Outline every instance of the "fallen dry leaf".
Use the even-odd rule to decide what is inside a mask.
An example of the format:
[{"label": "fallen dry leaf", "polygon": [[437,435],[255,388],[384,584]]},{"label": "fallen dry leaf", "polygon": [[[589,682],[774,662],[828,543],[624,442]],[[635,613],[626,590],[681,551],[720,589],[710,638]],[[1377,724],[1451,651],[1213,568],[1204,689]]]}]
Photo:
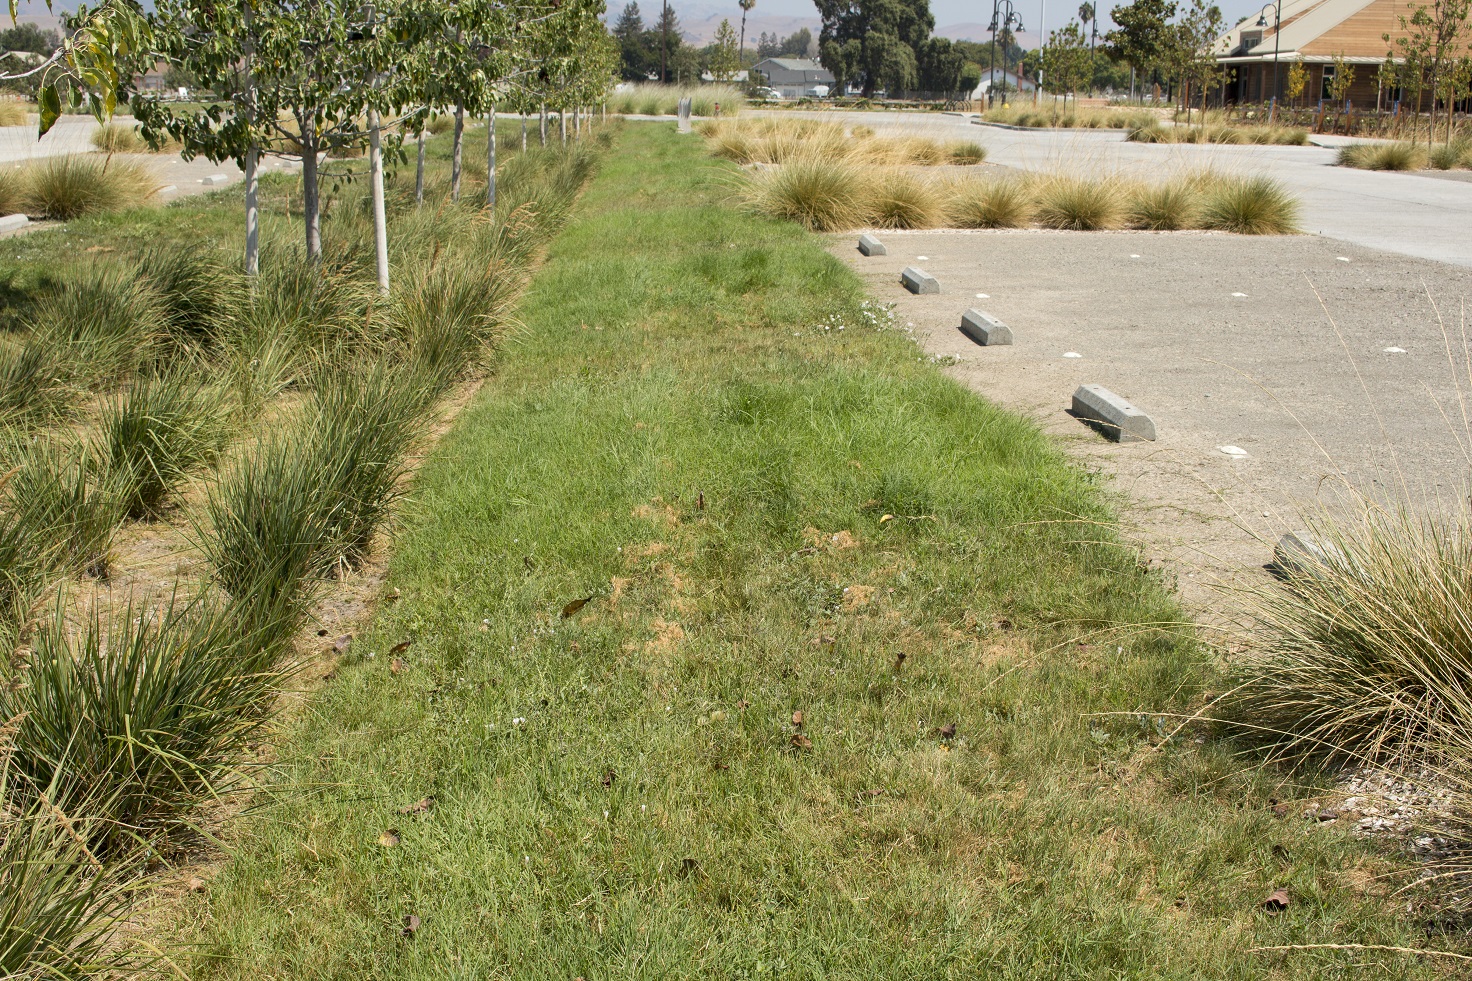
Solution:
[{"label": "fallen dry leaf", "polygon": [[432,808],[435,802],[435,798],[431,795],[422,798],[414,803],[403,806],[398,809],[398,813],[406,815],[426,813]]},{"label": "fallen dry leaf", "polygon": [[792,725],[796,728],[802,727],[804,723],[804,717],[802,711],[798,710],[793,712],[791,719]]},{"label": "fallen dry leaf", "polygon": [[188,891],[192,893],[204,893],[207,889],[207,883],[201,877],[195,876],[190,878],[187,884]]},{"label": "fallen dry leaf", "polygon": [[954,738],[956,731],[956,727],[954,723],[948,723],[939,728],[939,734],[942,740],[950,740]]},{"label": "fallen dry leaf", "polygon": [[346,634],[338,637],[334,640],[333,645],[334,649],[339,652],[345,652],[349,647],[353,638],[351,634]]},{"label": "fallen dry leaf", "polygon": [[393,646],[389,652],[392,655],[398,655],[407,651],[411,645],[411,641],[405,640]]},{"label": "fallen dry leaf", "polygon": [[737,710],[744,710],[749,707],[749,702],[744,699],[740,699],[736,704]]},{"label": "fallen dry leaf", "polygon": [[602,785],[606,788],[611,788],[616,780],[616,772],[610,768],[604,774],[601,781]]},{"label": "fallen dry leaf", "polygon": [[391,593],[387,594],[383,598],[385,602],[390,603],[396,602],[401,596],[399,589],[396,586]]},{"label": "fallen dry leaf", "polygon": [[1289,907],[1290,898],[1286,888],[1279,888],[1267,897],[1259,906],[1270,912],[1279,912]]},{"label": "fallen dry leaf", "polygon": [[697,499],[697,510],[703,511],[705,508],[705,500],[703,492],[699,492]]},{"label": "fallen dry leaf", "polygon": [[1277,803],[1272,806],[1271,810],[1275,818],[1284,818],[1290,813],[1290,808],[1288,804],[1284,803]]},{"label": "fallen dry leaf", "polygon": [[421,920],[417,915],[411,914],[406,914],[403,919],[402,935],[406,936],[412,936],[416,933],[420,926]]},{"label": "fallen dry leaf", "polygon": [[895,661],[893,665],[893,669],[897,674],[902,668],[907,656],[904,652],[897,653]]},{"label": "fallen dry leaf", "polygon": [[396,676],[408,668],[402,658],[394,657],[390,664],[390,668],[391,674]]},{"label": "fallen dry leaf", "polygon": [[576,614],[594,598],[592,595],[588,597],[574,600],[566,604],[561,611],[561,617],[565,619],[569,618]]},{"label": "fallen dry leaf", "polygon": [[812,741],[800,732],[793,734],[790,740],[790,744],[797,749],[810,749],[813,745]]},{"label": "fallen dry leaf", "polygon": [[399,846],[401,839],[398,829],[387,829],[378,837],[378,844],[383,847],[389,848]]}]

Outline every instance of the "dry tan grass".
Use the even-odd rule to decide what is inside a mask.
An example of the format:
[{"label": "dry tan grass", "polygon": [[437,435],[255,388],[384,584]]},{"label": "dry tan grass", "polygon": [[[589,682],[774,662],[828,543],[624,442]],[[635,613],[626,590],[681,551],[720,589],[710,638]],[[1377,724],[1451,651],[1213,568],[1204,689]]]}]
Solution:
[{"label": "dry tan grass", "polygon": [[985,148],[974,141],[942,141],[919,135],[878,137],[871,127],[860,125],[850,129],[839,123],[819,120],[762,118],[750,120],[711,120],[699,125],[698,130],[709,139],[713,154],[743,164],[784,164],[802,157],[876,167],[927,166],[980,163],[985,157]]}]

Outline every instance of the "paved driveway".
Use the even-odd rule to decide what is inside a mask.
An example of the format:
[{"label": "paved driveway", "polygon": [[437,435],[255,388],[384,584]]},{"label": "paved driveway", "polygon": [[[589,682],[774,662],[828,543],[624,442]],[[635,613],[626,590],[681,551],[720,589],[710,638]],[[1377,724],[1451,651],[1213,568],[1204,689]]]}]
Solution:
[{"label": "paved driveway", "polygon": [[1369,172],[1334,166],[1335,150],[1321,147],[1272,147],[1133,144],[1125,141],[1123,131],[1022,131],[975,125],[970,119],[941,113],[853,112],[812,114],[876,127],[924,132],[947,138],[971,138],[987,146],[988,162],[1037,171],[1070,170],[1164,176],[1178,170],[1210,166],[1236,172],[1264,172],[1285,183],[1303,204],[1302,226],[1308,232],[1408,256],[1472,266],[1472,185],[1460,180],[1414,174]]}]

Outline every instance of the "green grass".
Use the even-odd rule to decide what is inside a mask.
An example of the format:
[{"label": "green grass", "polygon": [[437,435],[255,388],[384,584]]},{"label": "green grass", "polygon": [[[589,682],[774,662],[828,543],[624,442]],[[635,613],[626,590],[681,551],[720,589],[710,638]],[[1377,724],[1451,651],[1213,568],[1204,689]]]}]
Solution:
[{"label": "green grass", "polygon": [[[1396,867],[1338,829],[1275,819],[1268,804],[1295,791],[1194,730],[1159,744],[1212,678],[1163,584],[1111,540],[1102,490],[1031,423],[987,404],[943,376],[865,300],[859,280],[798,225],[753,217],[726,205],[730,169],[663,127],[631,127],[552,249],[521,315],[526,327],[506,361],[423,465],[384,589],[398,589],[279,743],[287,792],[240,830],[232,859],[179,912],[188,946],[171,952],[196,977],[404,978],[1283,978],[1435,976],[1421,961],[1370,952],[1250,953],[1254,945],[1329,942],[1422,945],[1425,937],[1373,877]],[[1294,898],[1278,916],[1257,905],[1279,885]]]}]

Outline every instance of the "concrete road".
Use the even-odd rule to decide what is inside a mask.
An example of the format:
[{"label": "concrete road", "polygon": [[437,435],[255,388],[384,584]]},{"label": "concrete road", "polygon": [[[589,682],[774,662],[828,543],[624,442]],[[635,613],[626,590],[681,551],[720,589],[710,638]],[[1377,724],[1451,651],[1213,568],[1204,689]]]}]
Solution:
[{"label": "concrete road", "polygon": [[[1221,600],[1208,586],[1258,572],[1280,533],[1301,526],[1303,512],[1339,508],[1356,492],[1435,511],[1465,497],[1472,458],[1472,359],[1467,353],[1463,300],[1472,290],[1472,271],[1316,237],[1258,238],[1211,233],[991,231],[903,232],[877,232],[889,249],[888,257],[861,257],[854,235],[833,239],[832,251],[855,268],[931,355],[957,361],[947,370],[981,395],[1035,418],[1092,466],[1116,477],[1115,486],[1129,497],[1123,512],[1148,553],[1178,572],[1185,597],[1208,616]],[[1067,413],[1075,387],[1100,383],[1150,413],[1160,430],[1157,442],[1122,445],[1109,442]],[[988,312],[1013,328],[1017,342],[1011,347],[978,347],[957,329],[968,306]],[[912,296],[898,284],[906,265],[922,266],[942,283],[940,295]],[[1247,456],[1230,456],[1220,447],[1240,447]]]},{"label": "concrete road", "polygon": [[[1133,175],[1163,177],[1181,170],[1211,167],[1234,172],[1265,173],[1283,182],[1303,203],[1302,226],[1308,232],[1375,249],[1472,267],[1472,183],[1419,174],[1370,172],[1334,166],[1335,150],[1322,147],[1284,147],[1152,145],[1126,143],[1123,131],[1053,130],[1020,131],[974,124],[971,118],[937,113],[853,112],[802,114],[867,125],[881,131],[898,130],[927,133],[944,138],[968,138],[981,142],[988,150],[988,162],[1037,171],[1119,172]],[[781,110],[783,118],[800,114]]]}]

